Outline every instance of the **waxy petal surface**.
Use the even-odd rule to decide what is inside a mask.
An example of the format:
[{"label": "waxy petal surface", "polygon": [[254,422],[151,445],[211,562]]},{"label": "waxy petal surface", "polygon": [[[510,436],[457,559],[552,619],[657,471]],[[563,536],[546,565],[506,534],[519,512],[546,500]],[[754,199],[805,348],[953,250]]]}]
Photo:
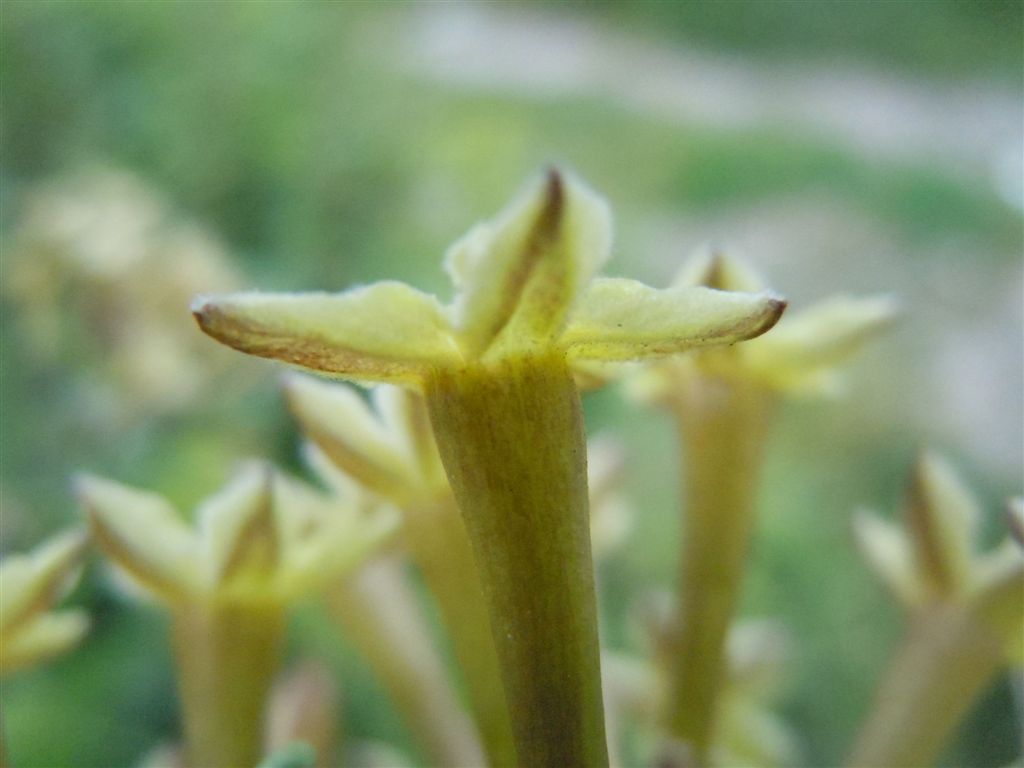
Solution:
[{"label": "waxy petal surface", "polygon": [[387,281],[338,293],[306,293],[284,294],[243,293],[199,298],[192,309],[201,328],[216,340],[248,354],[279,360],[308,369],[353,380],[416,383],[431,366],[457,362],[458,358],[444,310],[435,298],[400,283]]},{"label": "waxy petal surface", "polygon": [[179,517],[169,502],[163,497],[92,476],[81,476],[75,481],[78,495],[87,512],[93,537],[108,557],[142,587],[167,599],[178,599],[198,592],[202,586],[198,574],[198,542],[193,533]]},{"label": "waxy petal surface", "polygon": [[85,612],[78,610],[65,610],[37,615],[9,636],[5,634],[3,641],[0,645],[0,673],[7,673],[43,662],[66,651],[79,642],[88,629],[90,622]]},{"label": "waxy petal surface", "polygon": [[898,316],[898,305],[892,298],[884,296],[864,297],[837,296],[823,301],[794,316],[789,315],[770,333],[743,348],[747,363],[781,386],[799,389],[821,380],[837,366],[851,358],[882,333],[890,328]]},{"label": "waxy petal surface", "polygon": [[243,467],[225,487],[202,503],[196,511],[204,550],[203,564],[209,589],[232,588],[243,589],[268,585],[274,579],[281,556],[282,543],[279,536],[272,495],[272,468],[260,462],[252,462]]},{"label": "waxy petal surface", "polygon": [[468,355],[479,358],[494,344],[502,350],[518,350],[555,340],[579,292],[609,257],[611,244],[611,215],[605,201],[576,179],[552,170],[492,221],[477,226],[449,250],[445,263],[459,294],[455,306],[456,323]]},{"label": "waxy petal surface", "polygon": [[70,586],[80,573],[81,563],[87,539],[83,531],[70,531],[46,542],[31,553],[6,557],[0,565],[0,633],[7,635],[29,620],[50,608]]},{"label": "waxy petal surface", "polygon": [[914,565],[911,545],[903,531],[892,523],[868,512],[860,512],[854,518],[853,529],[856,540],[866,559],[886,586],[904,606],[913,606],[919,603],[922,597],[920,582]]},{"label": "waxy petal surface", "polygon": [[[348,386],[318,380],[312,377],[295,375],[288,378],[286,388],[289,407],[307,437],[340,468],[365,487],[386,497],[394,496],[396,489],[407,485],[412,470],[408,456],[404,455],[395,444],[395,438],[363,398]],[[375,392],[385,389],[379,386]]]},{"label": "waxy petal surface", "polygon": [[703,346],[727,344],[755,337],[771,328],[778,320],[785,308],[784,301],[768,293],[751,294],[727,292],[698,287],[681,287],[657,290],[636,281],[619,278],[595,279],[581,300],[569,326],[561,340],[571,359],[632,360],[664,356]]}]

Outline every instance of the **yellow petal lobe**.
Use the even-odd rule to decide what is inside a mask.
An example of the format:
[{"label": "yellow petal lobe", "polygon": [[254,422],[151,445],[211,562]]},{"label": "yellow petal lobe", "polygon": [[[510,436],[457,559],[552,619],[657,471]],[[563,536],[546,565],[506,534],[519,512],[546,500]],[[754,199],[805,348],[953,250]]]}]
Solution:
[{"label": "yellow petal lobe", "polygon": [[682,287],[657,290],[633,280],[619,278],[595,279],[582,299],[561,341],[571,359],[634,360],[668,355],[707,345],[727,344],[756,337],[773,327],[785,309],[786,302],[769,293],[749,294],[719,291],[700,287]]},{"label": "yellow petal lobe", "polygon": [[386,281],[336,294],[320,293],[270,294],[248,293],[198,298],[192,311],[203,332],[244,353],[277,360],[330,375],[358,381],[388,381],[415,386],[426,370],[434,366],[454,364],[458,359],[444,311],[436,299],[401,283]]}]

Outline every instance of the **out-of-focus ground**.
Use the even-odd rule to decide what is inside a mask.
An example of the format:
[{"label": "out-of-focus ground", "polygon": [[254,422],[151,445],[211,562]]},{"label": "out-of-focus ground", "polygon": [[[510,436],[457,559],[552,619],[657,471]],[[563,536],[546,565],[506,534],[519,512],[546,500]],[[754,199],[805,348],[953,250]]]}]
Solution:
[{"label": "out-of-focus ground", "polygon": [[[431,77],[474,93],[504,93],[541,100],[593,98],[665,124],[731,133],[781,130],[793,140],[827,144],[865,164],[924,165],[949,174],[965,186],[987,188],[1016,209],[1024,208],[1024,149],[1022,93],[1015,87],[983,81],[938,83],[844,62],[823,69],[790,63],[752,63],[738,55],[655,43],[579,16],[486,4],[446,3],[422,8],[398,28],[404,32],[387,55],[396,57],[411,75]],[[972,454],[1010,473],[1024,462],[1021,433],[1024,378],[1020,346],[1022,263],[985,252],[989,245],[951,242],[937,246],[911,243],[822,185],[816,189],[728,207],[708,217],[670,206],[641,215],[622,265],[662,280],[677,267],[681,256],[711,241],[755,259],[795,303],[829,290],[890,292],[900,297],[908,309],[905,337],[915,337],[900,360],[919,367],[923,389],[893,405],[892,419],[912,407],[932,417],[940,435],[958,435]],[[1005,262],[1001,267],[977,269],[980,260]],[[921,267],[941,260],[941,268]]]},{"label": "out-of-focus ground", "polygon": [[[277,368],[222,349],[197,333],[186,308],[191,294],[224,288],[335,289],[388,276],[450,295],[439,261],[446,245],[475,221],[494,212],[530,174],[550,161],[568,164],[611,200],[618,228],[611,271],[664,285],[691,251],[709,242],[748,257],[791,302],[791,312],[836,292],[894,294],[904,307],[900,324],[850,367],[843,399],[790,403],[780,415],[764,480],[761,523],[745,593],[744,614],[781,617],[795,637],[790,678],[780,708],[801,736],[806,766],[840,762],[903,624],[852,548],[848,524],[854,507],[897,508],[906,471],[919,446],[934,446],[958,464],[984,504],[986,542],[1000,535],[1000,500],[1024,486],[1024,317],[1021,4],[1014,2],[852,3],[774,2],[547,5],[528,3],[329,4],[237,3],[148,4],[9,1],[0,6],[0,163],[2,247],[0,282],[0,531],[3,551],[22,549],[78,519],[67,481],[80,468],[163,491],[187,508],[219,484],[237,458],[262,454],[296,468],[297,435],[276,391]],[[14,765],[123,766],[178,730],[169,653],[159,617],[124,600],[96,567],[74,597],[95,616],[95,629],[82,649],[56,665],[6,682],[0,700]],[[626,403],[613,388],[587,400],[589,427],[618,434],[630,454],[629,490],[636,517],[634,535],[604,574],[608,642],[631,649],[630,613],[646,587],[672,585],[677,547],[675,445],[662,419]],[[344,676],[347,733],[411,745],[373,680],[312,612],[297,625],[292,652],[324,656]],[[1010,689],[1003,683],[980,703],[944,760],[947,765],[1004,765],[1020,753]]]}]

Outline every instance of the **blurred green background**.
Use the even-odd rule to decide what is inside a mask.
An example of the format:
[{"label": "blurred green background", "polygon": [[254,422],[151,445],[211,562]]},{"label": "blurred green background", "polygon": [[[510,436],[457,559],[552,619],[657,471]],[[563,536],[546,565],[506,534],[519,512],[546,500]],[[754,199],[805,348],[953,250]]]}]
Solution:
[{"label": "blurred green background", "polygon": [[[1018,2],[696,2],[504,3],[58,2],[7,0],[0,7],[0,170],[3,255],[0,354],[0,531],[3,551],[23,550],[78,519],[68,479],[81,469],[162,491],[186,509],[217,487],[240,456],[264,455],[298,471],[297,435],[276,392],[277,369],[218,347],[195,331],[187,309],[190,294],[225,287],[334,290],[387,276],[450,296],[439,261],[448,243],[503,204],[529,175],[548,162],[566,163],[608,197],[616,214],[617,240],[611,271],[663,285],[691,250],[710,241],[745,254],[797,308],[836,292],[896,294],[906,309],[901,326],[851,367],[845,399],[788,404],[777,426],[763,486],[761,523],[745,592],[744,615],[780,617],[793,632],[792,668],[779,707],[801,736],[806,766],[840,762],[903,626],[899,613],[856,555],[849,534],[850,512],[859,506],[895,511],[915,451],[931,444],[956,462],[985,505],[985,544],[1001,535],[1000,501],[1022,487],[1022,4]],[[121,598],[96,562],[72,599],[89,607],[96,623],[84,646],[59,662],[4,682],[1,706],[13,765],[121,767],[178,732],[171,661],[160,613]],[[674,441],[663,419],[626,403],[614,388],[587,401],[588,429],[618,435],[630,454],[629,491],[636,515],[634,534],[604,574],[609,644],[630,649],[630,606],[647,588],[672,584],[678,533]],[[391,741],[415,755],[408,737],[369,675],[311,608],[297,621],[292,653],[325,657],[341,674],[349,736]],[[1010,684],[1001,682],[976,708],[944,760],[949,765],[1005,765],[1021,753]]]}]

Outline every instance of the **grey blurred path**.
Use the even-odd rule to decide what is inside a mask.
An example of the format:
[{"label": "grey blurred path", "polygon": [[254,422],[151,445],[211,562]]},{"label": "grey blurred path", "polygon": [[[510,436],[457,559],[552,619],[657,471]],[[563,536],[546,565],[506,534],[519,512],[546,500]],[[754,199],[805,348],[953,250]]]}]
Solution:
[{"label": "grey blurred path", "polygon": [[547,95],[562,93],[596,96],[662,119],[733,128],[773,125],[823,137],[869,159],[904,159],[938,165],[955,172],[988,179],[1009,203],[1024,208],[1024,149],[1024,101],[1020,92],[986,82],[942,84],[904,78],[840,61],[784,66],[681,47],[658,45],[611,29],[593,20],[563,13],[481,3],[444,2],[423,4],[408,17],[398,62],[411,71],[463,87]]}]

